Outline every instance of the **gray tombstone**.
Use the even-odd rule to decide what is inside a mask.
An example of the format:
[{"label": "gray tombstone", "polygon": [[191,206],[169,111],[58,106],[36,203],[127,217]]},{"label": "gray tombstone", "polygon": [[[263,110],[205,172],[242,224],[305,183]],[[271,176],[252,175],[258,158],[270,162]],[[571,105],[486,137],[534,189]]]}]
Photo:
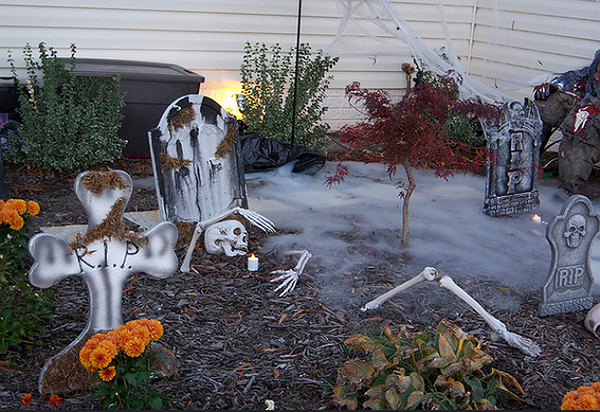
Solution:
[{"label": "gray tombstone", "polygon": [[589,255],[591,245],[600,228],[600,219],[597,213],[592,213],[592,205],[589,199],[581,195],[575,195],[570,197],[564,205],[559,216],[553,216],[546,229],[546,237],[550,244],[552,252],[551,266],[549,272],[548,279],[543,289],[543,297],[539,310],[539,316],[545,316],[588,309],[593,306],[593,300],[591,296],[593,285],[593,277],[590,266]]},{"label": "gray tombstone", "polygon": [[247,207],[246,185],[237,128],[237,120],[212,99],[201,95],[193,94],[181,97],[167,107],[157,127],[148,132],[155,183],[161,216],[164,220],[175,222],[197,223],[215,216],[233,207]]},{"label": "gray tombstone", "polygon": [[537,188],[541,140],[542,122],[536,105],[525,97],[524,104],[513,100],[502,110],[500,124],[487,125],[484,127],[490,159],[487,169],[486,190],[484,205],[484,211],[491,216],[502,216],[522,212],[530,211],[539,207],[539,194]]}]

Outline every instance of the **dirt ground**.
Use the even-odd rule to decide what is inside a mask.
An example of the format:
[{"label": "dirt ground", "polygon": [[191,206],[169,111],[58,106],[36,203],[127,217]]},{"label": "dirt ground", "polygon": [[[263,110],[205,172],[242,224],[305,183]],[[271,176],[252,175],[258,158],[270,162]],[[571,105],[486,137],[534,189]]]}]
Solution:
[{"label": "dirt ground", "polygon": [[[348,274],[351,298],[343,308],[333,307],[319,295],[319,268],[310,261],[293,294],[281,298],[274,291],[271,270],[294,266],[275,252],[263,256],[259,272],[247,272],[245,257],[229,258],[207,254],[201,249],[195,251],[192,264],[199,274],[179,273],[161,281],[141,274],[134,275],[125,286],[123,313],[125,321],[142,317],[157,318],[163,323],[165,332],[160,342],[173,353],[178,363],[178,372],[167,381],[158,383],[155,388],[168,395],[171,409],[267,409],[267,400],[273,401],[276,409],[307,410],[339,409],[331,401],[338,369],[349,357],[344,341],[353,334],[378,330],[387,325],[394,329],[406,324],[416,330],[432,329],[443,316],[483,341],[490,341],[491,366],[514,376],[526,390],[522,401],[507,399],[500,404],[500,409],[560,409],[562,398],[567,392],[600,380],[600,341],[584,328],[585,311],[539,318],[537,314],[540,298],[484,278],[471,279],[453,275],[454,280],[479,301],[486,302],[491,313],[509,326],[511,331],[530,338],[541,346],[543,353],[534,359],[500,341],[494,341],[487,324],[465,304],[439,288],[417,287],[413,293],[403,295],[401,303],[392,299],[376,311],[360,312],[362,304],[397,285],[397,278],[406,280],[415,274],[403,272],[403,265],[411,258],[403,253],[389,254],[375,264],[358,267]],[[86,324],[88,299],[85,283],[77,278],[70,278],[53,287],[57,312],[45,332],[36,337],[44,344],[0,355],[0,408],[5,409],[48,409],[47,398],[37,392],[37,379],[46,361],[75,339]],[[41,213],[34,218],[34,227],[87,223],[87,218],[73,191],[74,175],[50,175],[4,163],[7,196],[38,201]],[[135,179],[152,176],[149,159],[121,159],[104,167],[125,170]],[[154,210],[158,208],[154,188],[136,188],[125,211]],[[95,409],[98,404],[87,400],[88,391],[64,394],[61,409]],[[250,244],[259,245],[267,235],[250,228]],[[352,253],[371,253],[357,238]],[[20,401],[25,393],[33,394],[33,403],[26,407]],[[516,305],[493,305],[501,301],[515,301]],[[183,247],[176,251],[181,260],[185,252]]]}]

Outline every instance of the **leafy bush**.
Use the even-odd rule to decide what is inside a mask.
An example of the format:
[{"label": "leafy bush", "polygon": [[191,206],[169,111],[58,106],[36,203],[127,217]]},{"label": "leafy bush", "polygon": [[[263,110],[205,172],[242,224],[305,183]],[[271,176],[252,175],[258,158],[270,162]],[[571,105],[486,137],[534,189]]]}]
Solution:
[{"label": "leafy bush", "polygon": [[[123,116],[121,110],[124,106],[124,98],[120,88],[120,80],[117,76],[112,78],[96,77],[78,77],[73,73],[76,67],[75,44],[71,44],[70,69],[66,67],[52,47],[47,48],[43,42],[39,44],[39,60],[35,59],[31,46],[27,43],[23,52],[28,78],[26,87],[21,87],[18,111],[23,123],[17,127],[17,133],[12,132],[8,143],[9,151],[8,160],[18,164],[36,165],[41,168],[49,171],[66,172],[82,171],[90,165],[105,161],[111,161],[120,156],[127,142],[117,136]],[[19,85],[18,76],[12,53],[9,51],[9,60],[15,81]],[[38,74],[42,76],[40,81]]]},{"label": "leafy bush", "polygon": [[505,394],[521,399],[505,386],[504,382],[510,383],[523,395],[523,390],[517,381],[510,375],[492,368],[488,373],[483,369],[492,362],[487,347],[444,318],[438,325],[434,336],[430,337],[427,332],[410,333],[402,328],[395,336],[387,326],[382,335],[373,337],[357,334],[349,338],[345,343],[354,351],[363,350],[368,356],[366,360],[354,359],[346,362],[338,371],[338,384],[334,389],[334,402],[349,409],[429,409],[495,409],[497,394]]},{"label": "leafy bush", "polygon": [[293,90],[296,75],[294,66],[295,46],[286,54],[282,56],[280,44],[273,45],[270,50],[265,44],[253,46],[246,41],[245,53],[241,67],[241,75],[242,95],[246,98],[242,108],[243,120],[249,131],[261,136],[286,143],[291,142],[295,103],[294,144],[319,152],[323,151],[329,140],[326,134],[330,126],[321,120],[328,108],[323,105],[332,76],[327,76],[327,72],[339,61],[338,57],[325,56],[322,50],[312,57],[309,44],[302,43],[298,50],[298,70],[295,96]]},{"label": "leafy bush", "polygon": [[50,321],[54,313],[54,303],[52,294],[48,291],[37,290],[28,283],[27,270],[29,255],[27,244],[34,231],[29,227],[30,219],[39,212],[39,205],[35,202],[18,199],[10,199],[5,202],[0,200],[0,308],[0,354],[4,354],[11,348],[17,348],[24,344],[33,344],[36,331],[42,331],[45,327],[45,323]]}]

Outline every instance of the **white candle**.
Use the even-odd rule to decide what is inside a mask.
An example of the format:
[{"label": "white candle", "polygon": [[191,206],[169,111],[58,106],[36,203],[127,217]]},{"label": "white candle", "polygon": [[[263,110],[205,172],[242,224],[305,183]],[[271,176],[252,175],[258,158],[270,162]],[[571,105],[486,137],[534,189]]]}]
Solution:
[{"label": "white candle", "polygon": [[540,216],[536,214],[532,217],[532,220],[536,223],[542,223],[542,220]]},{"label": "white candle", "polygon": [[248,270],[250,271],[254,271],[258,270],[259,265],[259,261],[257,257],[254,256],[254,254],[251,254],[248,258]]}]

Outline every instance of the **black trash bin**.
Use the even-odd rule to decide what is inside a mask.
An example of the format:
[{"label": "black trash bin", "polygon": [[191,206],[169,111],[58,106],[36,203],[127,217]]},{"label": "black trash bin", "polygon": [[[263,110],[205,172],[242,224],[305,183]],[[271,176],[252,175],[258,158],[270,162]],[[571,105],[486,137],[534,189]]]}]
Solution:
[{"label": "black trash bin", "polygon": [[[125,106],[122,112],[124,117],[122,126],[118,133],[120,138],[129,141],[122,152],[125,157],[146,158],[150,157],[147,133],[151,129],[157,126],[166,107],[179,97],[189,94],[199,94],[200,85],[204,82],[204,77],[177,65],[161,63],[121,60],[76,58],[74,73],[78,76],[85,77],[99,76],[104,77],[121,76],[121,89],[126,92],[125,99]],[[60,58],[69,69],[69,58]]]},{"label": "black trash bin", "polygon": [[19,121],[20,119],[17,113],[19,91],[16,85],[13,77],[0,77],[0,125],[9,120]]}]

